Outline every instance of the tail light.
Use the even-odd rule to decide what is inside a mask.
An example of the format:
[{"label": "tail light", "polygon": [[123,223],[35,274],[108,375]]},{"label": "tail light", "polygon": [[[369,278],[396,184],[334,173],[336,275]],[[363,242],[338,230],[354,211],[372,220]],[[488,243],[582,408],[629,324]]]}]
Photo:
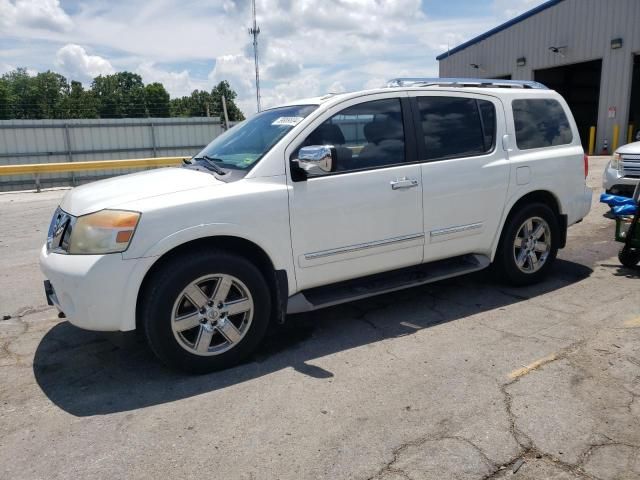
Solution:
[{"label": "tail light", "polygon": [[588,159],[588,155],[585,153],[583,157],[584,161],[584,172],[585,180],[588,176],[589,170]]}]

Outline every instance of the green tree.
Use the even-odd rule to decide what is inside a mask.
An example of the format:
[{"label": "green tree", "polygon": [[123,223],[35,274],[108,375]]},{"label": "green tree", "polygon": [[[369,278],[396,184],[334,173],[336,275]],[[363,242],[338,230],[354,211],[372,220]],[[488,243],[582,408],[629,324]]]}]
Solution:
[{"label": "green tree", "polygon": [[222,96],[226,98],[229,119],[233,121],[242,120],[244,116],[235,102],[237,95],[227,81],[222,81],[210,91],[195,90],[188,96],[172,99],[163,85],[157,82],[145,86],[140,75],[129,72],[119,72],[112,75],[94,77],[90,90],[85,90],[80,82],[67,80],[63,75],[49,71],[39,73],[33,76],[29,75],[25,68],[19,68],[0,77],[0,119],[91,118],[160,117],[176,116],[195,117],[215,116],[223,117]]},{"label": "green tree", "polygon": [[32,77],[27,73],[26,68],[19,68],[9,72],[3,76],[9,87],[9,94],[11,101],[10,107],[11,109],[11,118],[20,119],[29,119],[38,118],[37,113],[37,92],[35,84]]},{"label": "green tree", "polygon": [[168,117],[171,115],[170,108],[170,95],[162,84],[156,82],[145,86],[145,100],[148,116],[153,117]]},{"label": "green tree", "polygon": [[91,92],[85,90],[81,83],[77,81],[71,81],[70,87],[67,95],[62,99],[60,107],[61,118],[98,118],[98,103]]},{"label": "green tree", "polygon": [[237,93],[232,89],[227,81],[222,81],[209,92],[201,90],[194,90],[191,95],[171,100],[171,116],[178,116],[195,117],[214,116],[223,117],[222,100],[224,94],[226,101],[228,114],[231,121],[244,120],[244,115],[236,104]]},{"label": "green tree", "polygon": [[212,103],[211,96],[209,92],[196,89],[189,95],[172,101],[172,114],[175,116],[198,117],[215,116],[215,113],[212,109]]},{"label": "green tree", "polygon": [[51,118],[64,118],[61,109],[62,100],[69,94],[69,85],[65,77],[57,73],[46,71],[48,72],[38,73],[32,80],[34,92],[33,97],[35,104],[32,113],[32,118],[46,119]]},{"label": "green tree", "polygon": [[11,106],[12,102],[12,99],[9,82],[3,78],[0,78],[0,119],[8,119],[12,118],[12,110]]},{"label": "green tree", "polygon": [[100,75],[93,80],[91,87],[91,91],[98,102],[98,110],[100,117],[105,118],[142,117],[146,117],[145,94],[144,84],[140,75],[129,72],[119,72],[114,74],[104,76]]},{"label": "green tree", "polygon": [[242,112],[236,104],[235,101],[237,94],[231,87],[228,81],[224,80],[214,87],[211,92],[211,101],[218,115],[222,118],[224,114],[222,108],[222,96],[224,96],[226,103],[228,116],[230,121],[239,121],[245,118]]}]

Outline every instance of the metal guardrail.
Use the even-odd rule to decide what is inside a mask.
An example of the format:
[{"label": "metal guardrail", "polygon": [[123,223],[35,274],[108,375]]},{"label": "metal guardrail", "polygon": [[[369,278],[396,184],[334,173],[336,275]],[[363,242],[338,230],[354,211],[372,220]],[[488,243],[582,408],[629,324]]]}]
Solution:
[{"label": "metal guardrail", "polygon": [[157,157],[151,158],[116,160],[87,161],[71,162],[26,164],[16,165],[0,165],[0,176],[19,175],[26,175],[30,174],[34,176],[35,185],[38,192],[41,190],[40,185],[40,174],[47,173],[54,173],[119,169],[126,168],[154,168],[179,165],[186,159],[191,157]]}]

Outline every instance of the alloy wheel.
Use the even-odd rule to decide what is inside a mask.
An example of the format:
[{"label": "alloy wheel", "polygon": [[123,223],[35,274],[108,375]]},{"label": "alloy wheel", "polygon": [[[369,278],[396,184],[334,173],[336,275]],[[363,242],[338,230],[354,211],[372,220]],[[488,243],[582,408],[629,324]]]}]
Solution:
[{"label": "alloy wheel", "polygon": [[524,221],[518,230],[514,242],[513,249],[513,253],[516,265],[522,272],[530,274],[539,271],[545,264],[551,250],[551,236],[549,224],[543,218],[537,217],[533,217]]},{"label": "alloy wheel", "polygon": [[209,356],[221,354],[233,348],[244,338],[251,325],[254,309],[253,299],[249,290],[244,283],[234,276],[226,274],[212,274],[197,279],[186,286],[178,296],[173,307],[171,317],[171,325],[173,333],[180,346],[190,353],[201,356]]}]

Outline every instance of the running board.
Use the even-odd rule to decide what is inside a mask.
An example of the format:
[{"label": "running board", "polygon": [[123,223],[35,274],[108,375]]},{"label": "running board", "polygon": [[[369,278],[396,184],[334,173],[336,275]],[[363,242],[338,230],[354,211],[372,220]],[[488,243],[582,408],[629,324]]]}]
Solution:
[{"label": "running board", "polygon": [[482,255],[471,254],[368,276],[301,291],[288,299],[287,314],[306,312],[339,304],[429,283],[477,271],[486,268],[490,263],[489,258]]}]

